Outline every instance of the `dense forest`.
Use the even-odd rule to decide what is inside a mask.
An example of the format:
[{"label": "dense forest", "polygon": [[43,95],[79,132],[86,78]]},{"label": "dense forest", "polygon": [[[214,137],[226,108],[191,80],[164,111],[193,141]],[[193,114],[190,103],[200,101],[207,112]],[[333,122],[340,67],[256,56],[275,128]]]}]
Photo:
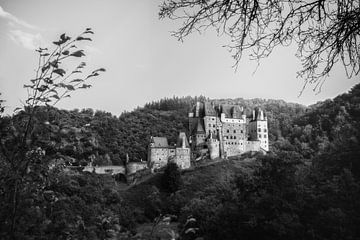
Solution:
[{"label": "dense forest", "polygon": [[[147,160],[147,152],[150,136],[158,136],[167,137],[170,144],[174,144],[180,131],[188,132],[188,113],[197,101],[210,100],[205,97],[199,97],[189,97],[162,99],[156,102],[149,103],[130,112],[124,112],[118,117],[107,112],[90,109],[60,110],[56,108],[42,107],[37,110],[37,120],[40,124],[38,136],[41,146],[49,155],[56,154],[77,165],[85,164],[92,159],[96,165],[122,165],[128,153],[131,161]],[[244,107],[246,113],[250,116],[252,111],[256,107],[263,107],[269,119],[269,138],[271,142],[282,138],[283,134],[288,134],[291,120],[305,112],[307,107],[297,104],[287,103],[281,100],[270,100],[258,99],[246,100],[242,99],[226,100],[212,100],[217,103],[238,104]],[[11,119],[18,125],[24,117],[22,111]],[[46,130],[41,126],[47,122],[46,128],[51,128],[51,135],[46,137]],[[10,121],[11,117],[5,117],[2,121]]]},{"label": "dense forest", "polygon": [[90,160],[99,165],[122,165],[128,153],[132,161],[146,160],[147,147],[150,136],[167,136],[170,143],[174,143],[179,131],[187,131],[187,114],[196,101],[207,99],[202,96],[165,99],[149,103],[130,112],[125,112],[118,117],[106,112],[89,109],[71,111],[48,107],[37,108],[32,144],[36,147],[32,166],[38,174],[29,176],[22,188],[14,233],[9,233],[13,213],[9,212],[14,202],[11,198],[11,166],[3,158],[4,154],[11,154],[19,140],[15,130],[22,128],[26,112],[22,111],[13,116],[0,117],[2,149],[0,157],[0,239],[31,239],[155,239],[160,236],[164,239],[166,234],[184,239],[195,239],[199,237],[206,239],[359,239],[360,235],[360,162],[360,85],[356,85],[350,92],[308,107],[278,100],[251,99],[216,99],[216,103],[240,104],[249,115],[254,107],[264,108],[269,120],[269,136],[271,150],[269,154],[248,154],[213,165],[179,173],[177,169],[172,168],[139,185],[129,188],[122,188],[120,183],[111,177],[65,170],[63,166],[48,168],[54,159],[62,159],[67,165],[86,165]]}]

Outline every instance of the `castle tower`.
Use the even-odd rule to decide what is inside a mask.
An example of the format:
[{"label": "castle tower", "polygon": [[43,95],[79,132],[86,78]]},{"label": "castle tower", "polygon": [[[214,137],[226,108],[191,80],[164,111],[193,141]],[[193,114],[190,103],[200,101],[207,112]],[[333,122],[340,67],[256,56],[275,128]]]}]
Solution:
[{"label": "castle tower", "polygon": [[191,153],[190,150],[190,146],[187,140],[185,132],[180,132],[179,135],[176,146],[174,162],[177,164],[180,169],[185,169],[190,168],[191,164],[190,157]]},{"label": "castle tower", "polygon": [[209,150],[210,159],[212,160],[219,157],[220,151],[219,145],[220,145],[218,140],[216,139],[212,133],[210,133],[210,135],[207,141],[207,145]]},{"label": "castle tower", "polygon": [[167,138],[163,137],[155,137],[151,136],[149,145],[148,150],[148,167],[152,169],[158,169],[163,167],[167,165],[168,160],[169,156],[169,147]]},{"label": "castle tower", "polygon": [[250,122],[249,123],[249,130],[250,140],[257,141],[255,140],[260,141],[260,150],[269,151],[268,130],[268,125],[267,118],[264,114],[263,110],[259,108],[255,110],[253,110],[252,118]]}]

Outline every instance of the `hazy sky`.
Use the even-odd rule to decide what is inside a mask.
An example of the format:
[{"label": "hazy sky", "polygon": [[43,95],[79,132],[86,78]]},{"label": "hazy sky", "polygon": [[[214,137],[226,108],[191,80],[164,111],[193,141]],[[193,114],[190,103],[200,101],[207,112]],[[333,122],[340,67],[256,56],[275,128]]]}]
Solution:
[{"label": "hazy sky", "polygon": [[294,56],[296,49],[292,47],[280,48],[269,58],[263,61],[255,73],[256,63],[249,61],[245,55],[236,73],[232,67],[234,61],[226,48],[222,47],[227,41],[212,32],[191,35],[182,43],[171,36],[170,31],[177,29],[179,22],[158,19],[159,5],[163,0],[60,0],[0,0],[0,90],[2,97],[6,101],[7,113],[11,113],[14,108],[20,105],[27,93],[23,87],[34,75],[37,59],[34,50],[37,46],[51,47],[51,41],[56,40],[60,34],[65,32],[72,36],[82,32],[87,26],[96,31],[92,41],[85,47],[89,69],[103,67],[108,70],[102,76],[93,80],[93,86],[90,90],[74,93],[73,97],[62,102],[57,107],[66,109],[83,108],[90,108],[108,111],[118,115],[125,110],[129,111],[150,101],[172,96],[203,95],[212,98],[263,98],[282,99],[307,105],[332,97],[347,91],[359,81],[359,77],[348,80],[342,66],[337,66],[325,84],[321,93],[316,94],[309,88],[298,98],[303,82],[296,78],[296,71],[300,69],[300,61]]}]

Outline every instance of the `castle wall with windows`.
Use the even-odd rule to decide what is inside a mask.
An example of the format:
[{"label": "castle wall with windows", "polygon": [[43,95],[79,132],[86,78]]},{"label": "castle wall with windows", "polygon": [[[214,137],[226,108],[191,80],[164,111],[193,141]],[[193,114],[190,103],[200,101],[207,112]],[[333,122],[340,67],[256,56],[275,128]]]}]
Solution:
[{"label": "castle wall with windows", "polygon": [[[220,105],[216,106],[209,102],[202,103],[198,102],[191,113],[189,113],[189,127],[191,142],[191,148],[199,153],[205,151],[207,147],[211,158],[217,155],[221,157],[226,157],[238,155],[248,151],[261,151],[265,152],[269,150],[267,118],[262,110],[258,108],[253,111],[251,116],[247,116],[244,111],[240,106],[232,105]],[[218,153],[215,154],[215,149],[218,149]]]}]

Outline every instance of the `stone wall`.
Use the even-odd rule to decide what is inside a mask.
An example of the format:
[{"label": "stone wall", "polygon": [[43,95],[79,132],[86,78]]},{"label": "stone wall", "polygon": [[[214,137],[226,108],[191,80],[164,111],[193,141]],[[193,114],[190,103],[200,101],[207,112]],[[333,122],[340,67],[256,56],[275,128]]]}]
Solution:
[{"label": "stone wall", "polygon": [[260,151],[260,141],[248,141],[244,142],[246,143],[245,147],[245,151]]},{"label": "stone wall", "polygon": [[168,161],[169,155],[169,149],[167,148],[156,148],[150,147],[149,150],[149,155],[148,159],[149,163],[149,167],[153,168],[160,168],[166,166]]},{"label": "stone wall", "polygon": [[220,155],[219,141],[213,139],[209,139],[207,143],[209,151],[210,159],[214,159],[219,157]]},{"label": "stone wall", "polygon": [[147,168],[147,163],[145,162],[129,162],[126,166],[127,174],[131,174],[143,169]]},{"label": "stone wall", "polygon": [[174,161],[178,166],[181,169],[185,169],[190,168],[191,163],[190,160],[190,149],[188,148],[176,148],[176,156],[174,157]]}]

